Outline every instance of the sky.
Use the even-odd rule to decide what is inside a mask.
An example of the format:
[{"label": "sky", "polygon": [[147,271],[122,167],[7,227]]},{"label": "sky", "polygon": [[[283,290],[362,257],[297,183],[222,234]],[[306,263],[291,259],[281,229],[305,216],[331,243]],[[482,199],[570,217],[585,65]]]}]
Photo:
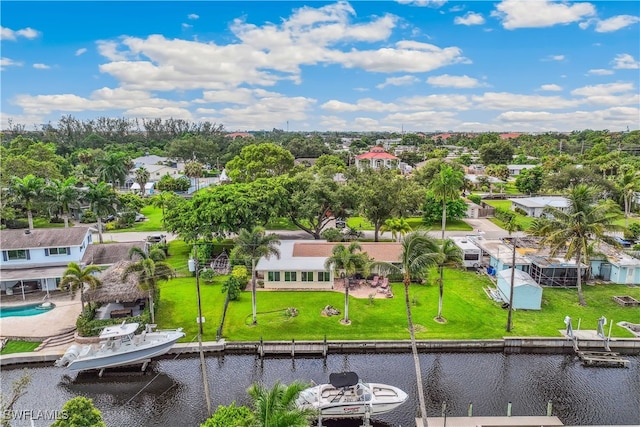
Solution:
[{"label": "sky", "polygon": [[107,117],[182,119],[222,124],[227,131],[273,130],[300,131],[375,131],[410,132],[463,131],[540,132],[590,129],[633,130],[640,129],[640,1],[555,2],[543,0],[469,1],[419,0],[330,2],[266,1],[97,1],[1,1],[1,13],[1,128],[11,123],[27,125],[28,130],[45,123],[55,124],[65,114],[84,120]]}]

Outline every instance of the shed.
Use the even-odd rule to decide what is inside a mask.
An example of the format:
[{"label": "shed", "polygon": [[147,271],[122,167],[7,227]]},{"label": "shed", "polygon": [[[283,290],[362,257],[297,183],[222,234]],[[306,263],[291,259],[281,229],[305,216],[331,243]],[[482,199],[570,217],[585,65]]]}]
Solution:
[{"label": "shed", "polygon": [[[514,275],[514,282],[513,305],[513,309],[541,310],[542,287],[536,283],[534,279],[526,272],[516,269]],[[511,276],[512,268],[497,272],[497,288],[505,302],[509,302],[510,292]]]}]

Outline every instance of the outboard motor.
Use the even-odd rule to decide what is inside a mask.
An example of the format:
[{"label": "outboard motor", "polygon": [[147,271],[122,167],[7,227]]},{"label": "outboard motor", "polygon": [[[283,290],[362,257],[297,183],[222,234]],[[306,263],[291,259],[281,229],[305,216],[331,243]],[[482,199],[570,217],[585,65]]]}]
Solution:
[{"label": "outboard motor", "polygon": [[78,345],[71,345],[67,350],[63,356],[55,362],[55,367],[63,367],[67,365],[72,361],[78,358],[82,347]]}]

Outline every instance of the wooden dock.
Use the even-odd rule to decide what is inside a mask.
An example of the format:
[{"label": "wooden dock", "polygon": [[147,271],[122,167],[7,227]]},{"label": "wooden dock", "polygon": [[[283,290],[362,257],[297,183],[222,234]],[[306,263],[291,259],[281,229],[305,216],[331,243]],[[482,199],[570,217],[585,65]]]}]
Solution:
[{"label": "wooden dock", "polygon": [[589,351],[577,350],[576,353],[585,366],[595,366],[618,367],[627,367],[630,362],[619,355],[619,353],[610,351]]}]

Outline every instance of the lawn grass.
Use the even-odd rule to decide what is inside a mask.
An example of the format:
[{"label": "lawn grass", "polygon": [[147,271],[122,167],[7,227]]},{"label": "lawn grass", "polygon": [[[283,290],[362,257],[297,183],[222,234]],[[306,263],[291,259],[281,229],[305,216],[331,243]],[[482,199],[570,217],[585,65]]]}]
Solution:
[{"label": "lawn grass", "polygon": [[[360,231],[364,230],[369,231],[373,231],[374,227],[369,221],[362,217],[350,217],[347,221],[347,227]],[[433,230],[437,230],[441,229],[441,221],[430,225],[424,223],[421,217],[411,217],[406,219],[412,229],[413,230],[428,229]],[[446,226],[446,230],[451,231],[470,231],[474,228],[462,220],[448,220]]]},{"label": "lawn grass", "polygon": [[[588,307],[578,306],[576,289],[545,288],[543,292],[542,311],[514,311],[513,329],[511,333],[505,333],[507,311],[486,296],[483,289],[491,280],[472,272],[451,269],[445,271],[445,285],[443,315],[448,321],[442,325],[433,320],[437,313],[438,299],[438,285],[411,285],[410,295],[417,339],[497,339],[506,336],[537,336],[560,337],[559,330],[564,329],[563,319],[566,315],[573,317],[575,325],[582,318],[582,329],[596,329],[598,319],[603,315],[613,321],[637,321],[637,309],[620,307],[612,299],[612,295],[629,295],[640,300],[640,288],[631,288],[624,285],[608,285],[584,286],[584,292]],[[342,316],[324,317],[320,314],[325,305],[332,305],[342,311],[344,307],[344,293],[329,291],[271,291],[259,290],[257,295],[258,325],[251,326],[251,292],[242,292],[239,300],[230,303],[222,335],[229,341],[248,340],[322,340],[326,336],[330,340],[408,339],[403,285],[395,282],[391,286],[396,297],[389,299],[375,299],[372,305],[368,299],[350,298],[350,327],[340,324]],[[197,333],[197,306],[195,278],[188,277],[175,279],[161,285],[161,299],[156,319],[161,328],[183,327],[186,333],[185,341],[192,341]],[[212,285],[200,284],[203,313],[206,319],[204,326],[204,340],[214,340],[221,319],[225,295],[221,291],[222,277]],[[614,325],[612,332],[613,337],[632,337],[631,333],[620,327]],[[284,315],[287,307],[297,307],[299,315],[292,319]]]},{"label": "lawn grass", "polygon": [[160,231],[164,230],[163,220],[162,209],[158,207],[154,207],[149,204],[141,209],[140,213],[146,216],[147,219],[145,221],[134,223],[133,231]]},{"label": "lawn grass", "polygon": [[33,352],[42,342],[36,342],[13,340],[8,340],[5,346],[0,353],[1,355],[5,355],[9,354],[27,352]]},{"label": "lawn grass", "polygon": [[[516,216],[516,222],[520,225],[521,229],[525,231],[530,228],[535,218],[526,216],[513,212]],[[493,207],[498,208],[509,210],[511,209],[511,201],[507,200],[484,200],[484,202]],[[491,222],[504,229],[505,225],[504,222],[494,217],[492,218],[488,218]]]},{"label": "lawn grass", "polygon": [[265,230],[283,230],[296,231],[301,229],[292,223],[290,219],[282,217],[278,218],[275,218],[269,221],[265,226]]}]

